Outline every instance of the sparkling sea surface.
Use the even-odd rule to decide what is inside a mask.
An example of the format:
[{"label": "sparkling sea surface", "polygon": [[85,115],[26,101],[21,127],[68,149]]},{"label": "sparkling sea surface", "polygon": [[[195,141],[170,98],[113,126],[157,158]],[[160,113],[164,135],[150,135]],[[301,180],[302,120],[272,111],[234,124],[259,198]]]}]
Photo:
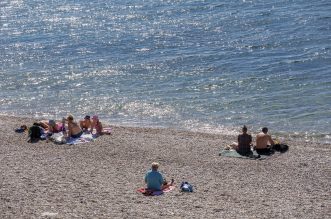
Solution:
[{"label": "sparkling sea surface", "polygon": [[273,134],[285,137],[302,138],[311,141],[331,142],[331,1],[285,0],[256,1],[178,0],[100,0],[96,1],[76,0],[36,0],[32,1],[16,0],[1,0],[0,8],[0,114],[39,118],[50,118],[59,119],[70,113],[78,120],[87,114],[92,115],[97,114],[106,123],[128,126],[173,128],[214,133],[237,134],[245,123],[254,134],[266,125]]}]

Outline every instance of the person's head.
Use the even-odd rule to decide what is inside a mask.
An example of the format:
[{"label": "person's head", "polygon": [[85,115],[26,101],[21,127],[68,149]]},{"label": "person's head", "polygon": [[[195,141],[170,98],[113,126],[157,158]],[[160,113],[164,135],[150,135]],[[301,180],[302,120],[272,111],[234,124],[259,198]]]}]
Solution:
[{"label": "person's head", "polygon": [[87,114],[84,118],[84,120],[90,120],[90,116],[88,115]]},{"label": "person's head", "polygon": [[55,120],[49,120],[48,124],[49,122],[49,126],[53,127],[57,125],[56,124]]},{"label": "person's head", "polygon": [[93,121],[98,122],[99,120],[97,115],[94,115],[92,118]]},{"label": "person's head", "polygon": [[74,120],[72,115],[68,115],[67,118],[68,122],[73,122],[73,120]]},{"label": "person's head", "polygon": [[157,171],[159,167],[159,163],[155,162],[153,162],[152,165],[152,170]]},{"label": "person's head", "polygon": [[268,132],[268,128],[267,127],[263,127],[262,130],[262,132],[266,134]]},{"label": "person's head", "polygon": [[248,130],[245,124],[242,129],[243,134],[244,133],[247,133],[247,129]]}]

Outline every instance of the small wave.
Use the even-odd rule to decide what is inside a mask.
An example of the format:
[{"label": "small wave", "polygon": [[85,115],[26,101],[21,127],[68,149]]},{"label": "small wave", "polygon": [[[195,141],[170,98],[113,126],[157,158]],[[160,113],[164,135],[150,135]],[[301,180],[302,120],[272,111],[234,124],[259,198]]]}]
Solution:
[{"label": "small wave", "polygon": [[236,131],[236,128],[227,127],[219,125],[214,125],[206,123],[202,123],[198,121],[193,119],[194,120],[186,120],[185,122],[181,122],[184,124],[182,128],[189,131],[206,133],[213,134],[218,134],[235,136],[239,133],[237,129]]},{"label": "small wave", "polygon": [[151,117],[155,117],[160,118],[174,115],[175,113],[174,109],[172,107],[168,106],[159,105],[150,103],[135,101],[136,102],[131,102],[124,104],[122,110],[126,111],[130,116],[137,117],[146,116]]},{"label": "small wave", "polygon": [[148,48],[139,48],[141,49],[136,49],[136,51],[141,52],[146,52],[151,50]]}]

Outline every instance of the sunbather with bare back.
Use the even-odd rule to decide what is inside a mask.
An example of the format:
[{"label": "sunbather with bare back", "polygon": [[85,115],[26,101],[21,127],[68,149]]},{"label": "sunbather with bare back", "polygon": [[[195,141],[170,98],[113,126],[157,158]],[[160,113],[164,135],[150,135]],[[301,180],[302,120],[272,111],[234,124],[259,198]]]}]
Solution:
[{"label": "sunbather with bare back", "polygon": [[68,124],[68,137],[77,138],[79,138],[83,133],[82,129],[80,127],[74,120],[73,116],[71,115],[70,114],[67,118]]},{"label": "sunbather with bare back", "polygon": [[262,153],[268,153],[272,152],[272,146],[275,144],[271,137],[268,133],[268,129],[269,128],[265,127],[263,129],[262,127],[262,132],[258,133],[256,137],[256,144],[255,149],[259,154]]}]

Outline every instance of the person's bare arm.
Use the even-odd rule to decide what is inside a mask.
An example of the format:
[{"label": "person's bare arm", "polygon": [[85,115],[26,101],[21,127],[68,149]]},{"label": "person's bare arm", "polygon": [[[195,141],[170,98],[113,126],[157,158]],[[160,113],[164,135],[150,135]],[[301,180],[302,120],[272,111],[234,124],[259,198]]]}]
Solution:
[{"label": "person's bare arm", "polygon": [[268,140],[271,145],[274,145],[275,144],[270,135],[268,135],[269,140],[268,138]]},{"label": "person's bare arm", "polygon": [[72,133],[72,124],[70,123],[68,123],[68,136],[70,137]]}]

